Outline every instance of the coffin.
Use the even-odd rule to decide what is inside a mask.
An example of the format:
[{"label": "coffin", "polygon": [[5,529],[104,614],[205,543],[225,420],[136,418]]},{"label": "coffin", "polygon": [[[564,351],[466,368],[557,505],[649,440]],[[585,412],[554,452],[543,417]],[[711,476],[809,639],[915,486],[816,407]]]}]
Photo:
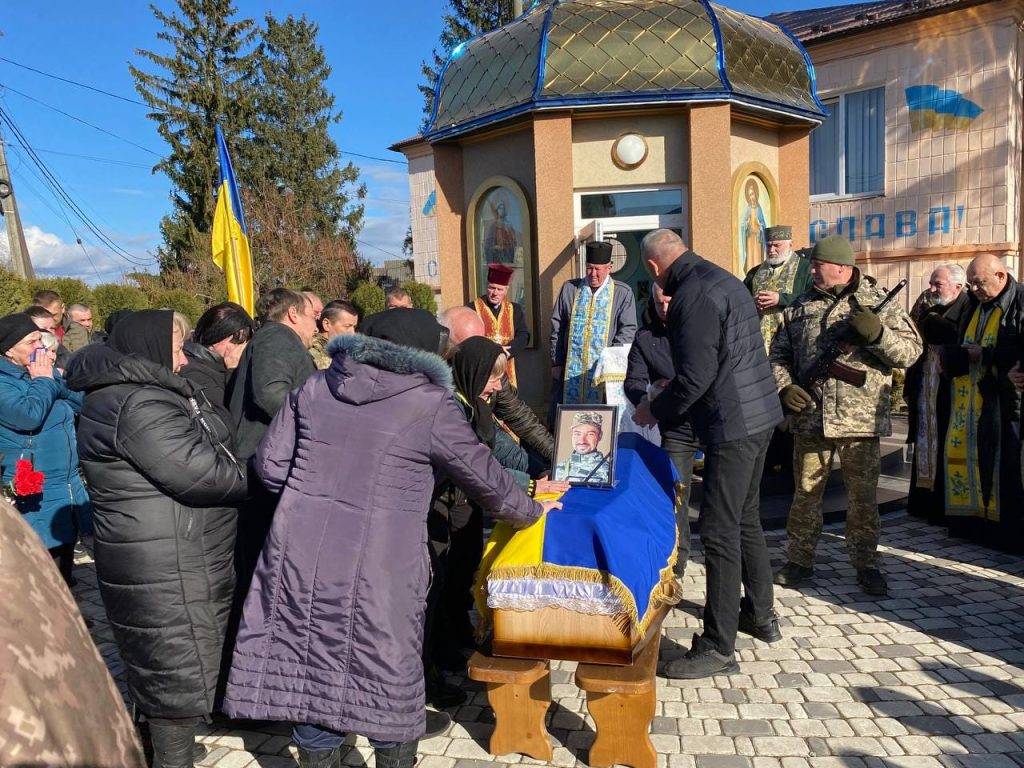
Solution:
[{"label": "coffin", "polygon": [[615,486],[612,490],[573,488],[561,498],[564,507],[520,532],[498,524],[490,538],[478,577],[476,603],[485,627],[490,631],[491,655],[537,659],[554,659],[607,664],[629,664],[658,629],[666,612],[682,595],[673,573],[677,543],[675,511],[678,478],[665,452],[634,433],[619,436]]}]

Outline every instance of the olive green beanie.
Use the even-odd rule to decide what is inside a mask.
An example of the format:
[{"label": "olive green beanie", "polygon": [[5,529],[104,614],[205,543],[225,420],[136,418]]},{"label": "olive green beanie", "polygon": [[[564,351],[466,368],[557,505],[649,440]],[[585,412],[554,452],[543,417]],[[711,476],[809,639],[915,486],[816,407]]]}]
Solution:
[{"label": "olive green beanie", "polygon": [[855,266],[855,261],[852,248],[848,239],[839,235],[831,235],[819,241],[814,245],[811,255],[812,260],[840,265]]}]

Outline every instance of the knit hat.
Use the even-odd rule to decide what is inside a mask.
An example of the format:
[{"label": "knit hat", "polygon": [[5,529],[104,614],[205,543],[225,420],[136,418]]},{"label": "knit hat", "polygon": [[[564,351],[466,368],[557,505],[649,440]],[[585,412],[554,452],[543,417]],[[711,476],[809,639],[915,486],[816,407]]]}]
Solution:
[{"label": "knit hat", "polygon": [[24,313],[15,313],[0,318],[0,355],[4,354],[28,335],[39,330],[32,318]]},{"label": "knit hat", "polygon": [[765,228],[765,238],[766,242],[771,242],[792,240],[792,227],[788,225],[778,225]]},{"label": "knit hat", "polygon": [[447,329],[440,325],[432,314],[426,310],[405,308],[392,308],[369,316],[363,321],[360,331],[365,335],[386,340],[398,344],[438,354],[442,353],[448,337]]},{"label": "knit hat", "polygon": [[610,243],[603,241],[591,241],[586,244],[586,264],[602,265],[611,263],[612,257],[612,247]]},{"label": "knit hat", "polygon": [[821,262],[849,266],[855,266],[854,254],[848,238],[838,235],[831,235],[817,242],[811,253],[811,259]]}]

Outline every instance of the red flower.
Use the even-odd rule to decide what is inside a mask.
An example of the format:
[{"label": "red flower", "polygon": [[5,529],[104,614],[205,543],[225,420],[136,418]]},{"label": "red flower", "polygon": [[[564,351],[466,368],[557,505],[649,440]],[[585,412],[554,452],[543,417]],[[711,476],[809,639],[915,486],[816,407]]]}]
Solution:
[{"label": "red flower", "polygon": [[11,488],[15,496],[20,497],[32,496],[42,493],[44,477],[44,473],[35,470],[30,459],[19,459],[16,463],[14,478],[11,483]]}]

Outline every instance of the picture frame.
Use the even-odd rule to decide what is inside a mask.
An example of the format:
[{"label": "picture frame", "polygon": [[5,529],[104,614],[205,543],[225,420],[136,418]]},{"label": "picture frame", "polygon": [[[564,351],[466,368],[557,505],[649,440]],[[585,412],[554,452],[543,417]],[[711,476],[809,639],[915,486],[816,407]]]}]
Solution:
[{"label": "picture frame", "polygon": [[614,486],[618,429],[618,405],[558,405],[555,421],[555,447],[551,473],[551,480],[566,481],[575,487],[610,488]]}]

